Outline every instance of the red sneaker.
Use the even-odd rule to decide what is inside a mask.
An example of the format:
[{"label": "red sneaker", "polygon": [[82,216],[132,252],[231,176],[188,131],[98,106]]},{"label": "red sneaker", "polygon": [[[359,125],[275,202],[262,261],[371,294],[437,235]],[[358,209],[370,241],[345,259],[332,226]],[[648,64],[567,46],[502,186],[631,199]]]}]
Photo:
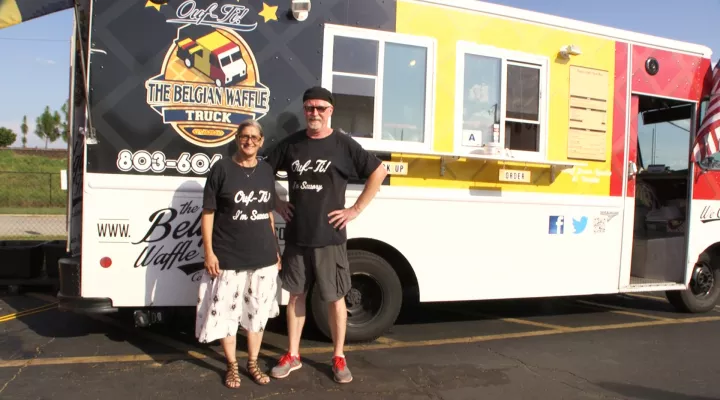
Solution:
[{"label": "red sneaker", "polygon": [[271,371],[270,375],[275,378],[280,379],[287,377],[291,372],[301,368],[302,364],[299,356],[293,356],[289,353],[287,353],[281,357],[278,363]]},{"label": "red sneaker", "polygon": [[336,356],[332,358],[334,378],[336,382],[341,383],[348,383],[352,381],[353,377],[350,371],[347,367],[346,361],[344,357]]}]

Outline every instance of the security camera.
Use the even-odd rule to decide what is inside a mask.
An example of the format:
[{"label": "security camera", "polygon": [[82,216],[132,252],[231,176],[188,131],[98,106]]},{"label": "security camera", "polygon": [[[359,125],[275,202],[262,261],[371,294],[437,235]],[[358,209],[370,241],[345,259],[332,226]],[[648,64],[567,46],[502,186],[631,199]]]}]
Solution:
[{"label": "security camera", "polygon": [[562,57],[567,59],[570,55],[574,56],[580,55],[582,54],[580,48],[574,45],[568,45],[561,47],[559,52]]},{"label": "security camera", "polygon": [[292,14],[294,18],[298,21],[304,21],[307,19],[309,12],[311,8],[311,0],[292,0],[291,7]]},{"label": "security camera", "polygon": [[568,46],[567,47],[567,52],[571,55],[575,56],[580,55],[582,54],[580,48],[574,45],[570,45]]}]

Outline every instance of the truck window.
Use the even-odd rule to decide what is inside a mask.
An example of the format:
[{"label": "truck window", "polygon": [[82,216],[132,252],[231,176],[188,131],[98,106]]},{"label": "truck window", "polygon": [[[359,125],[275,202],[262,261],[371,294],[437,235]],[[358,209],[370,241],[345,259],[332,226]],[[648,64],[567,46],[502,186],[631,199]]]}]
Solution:
[{"label": "truck window", "polygon": [[387,32],[360,32],[340,27],[326,28],[325,35],[332,46],[327,46],[323,58],[324,79],[328,81],[327,86],[335,95],[336,105],[330,124],[347,132],[366,148],[381,151],[412,148],[427,149],[432,147],[432,89],[431,80],[435,64],[434,59],[433,40],[425,37],[415,37]]},{"label": "truck window", "polygon": [[[677,106],[675,107],[661,108],[641,112],[638,121],[638,167],[646,169],[651,165],[664,165],[667,171],[679,171],[688,169],[688,150],[690,143],[691,114],[688,106]],[[688,117],[677,117],[684,114]]]},{"label": "truck window", "polygon": [[462,96],[457,99],[455,118],[461,122],[455,135],[462,136],[464,142],[469,135],[476,137],[476,143],[488,145],[497,141],[501,147],[512,151],[516,155],[522,154],[531,158],[540,156],[543,152],[547,133],[543,127],[547,109],[546,105],[547,97],[543,95],[543,89],[546,85],[548,67],[546,61],[536,55],[498,49],[473,43],[461,42],[458,46],[456,62],[462,72],[456,77]]},{"label": "truck window", "polygon": [[[369,138],[378,138],[384,141],[395,141],[423,143],[425,139],[427,48],[406,44],[338,36],[334,38],[332,87],[337,99],[337,106],[334,111],[332,124],[350,132],[354,137]],[[376,97],[381,97],[382,106],[379,111],[375,107],[377,101]],[[375,92],[379,86],[381,91]]]}]

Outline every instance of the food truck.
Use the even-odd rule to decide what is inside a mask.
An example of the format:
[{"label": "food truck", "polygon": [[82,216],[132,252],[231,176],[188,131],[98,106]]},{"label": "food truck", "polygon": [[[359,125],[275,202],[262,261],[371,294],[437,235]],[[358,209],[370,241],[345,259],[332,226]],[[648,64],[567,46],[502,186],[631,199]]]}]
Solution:
[{"label": "food truck", "polygon": [[[720,177],[714,135],[698,135],[712,90],[711,50],[707,47],[474,0],[266,0],[262,1],[142,0],[81,0],[71,3],[77,17],[73,51],[68,246],[71,256],[60,261],[60,306],[65,310],[102,313],[136,309],[144,322],[151,313],[182,308],[194,310],[203,261],[200,219],[204,178],[213,163],[234,153],[235,126],[247,118],[259,120],[266,133],[265,150],[305,125],[301,93],[318,84],[332,91],[336,100],[330,124],[382,159],[389,173],[371,205],[346,228],[353,287],[348,297],[348,340],[371,340],[393,325],[403,304],[661,291],[679,311],[698,313],[712,310],[720,294]],[[318,328],[329,336],[327,309],[312,292],[308,299],[308,313]],[[363,181],[353,180],[346,191],[348,206],[360,195]],[[277,178],[278,193],[286,200],[289,188],[282,171]],[[276,214],[277,233],[282,246],[284,221]]]},{"label": "food truck", "polygon": [[186,68],[194,68],[220,87],[241,81],[247,77],[247,66],[242,57],[240,47],[229,38],[216,29],[202,25],[189,25],[178,31],[180,36],[176,41],[177,52],[176,56],[185,62]]}]

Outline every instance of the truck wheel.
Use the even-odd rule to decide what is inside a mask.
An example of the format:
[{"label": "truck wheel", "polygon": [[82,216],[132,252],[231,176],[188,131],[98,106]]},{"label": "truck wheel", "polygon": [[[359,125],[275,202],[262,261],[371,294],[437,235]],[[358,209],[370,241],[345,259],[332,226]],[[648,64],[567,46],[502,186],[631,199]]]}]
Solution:
[{"label": "truck wheel", "polygon": [[713,309],[717,303],[720,296],[720,269],[712,267],[709,256],[702,254],[698,262],[693,270],[689,286],[687,290],[679,291],[667,291],[666,296],[669,302],[677,309],[682,312],[693,313],[704,313]]},{"label": "truck wheel", "polygon": [[[371,252],[360,250],[349,250],[348,257],[351,272],[352,288],[345,299],[348,311],[346,342],[372,341],[382,335],[394,324],[402,306],[402,288],[400,280],[392,267],[385,259]],[[320,299],[319,291],[311,290],[309,301],[310,314],[317,329],[330,340],[332,336],[329,328],[328,305]]]},{"label": "truck wheel", "polygon": [[188,56],[189,57],[185,58],[184,62],[187,68],[192,68],[193,64],[191,58]]}]

